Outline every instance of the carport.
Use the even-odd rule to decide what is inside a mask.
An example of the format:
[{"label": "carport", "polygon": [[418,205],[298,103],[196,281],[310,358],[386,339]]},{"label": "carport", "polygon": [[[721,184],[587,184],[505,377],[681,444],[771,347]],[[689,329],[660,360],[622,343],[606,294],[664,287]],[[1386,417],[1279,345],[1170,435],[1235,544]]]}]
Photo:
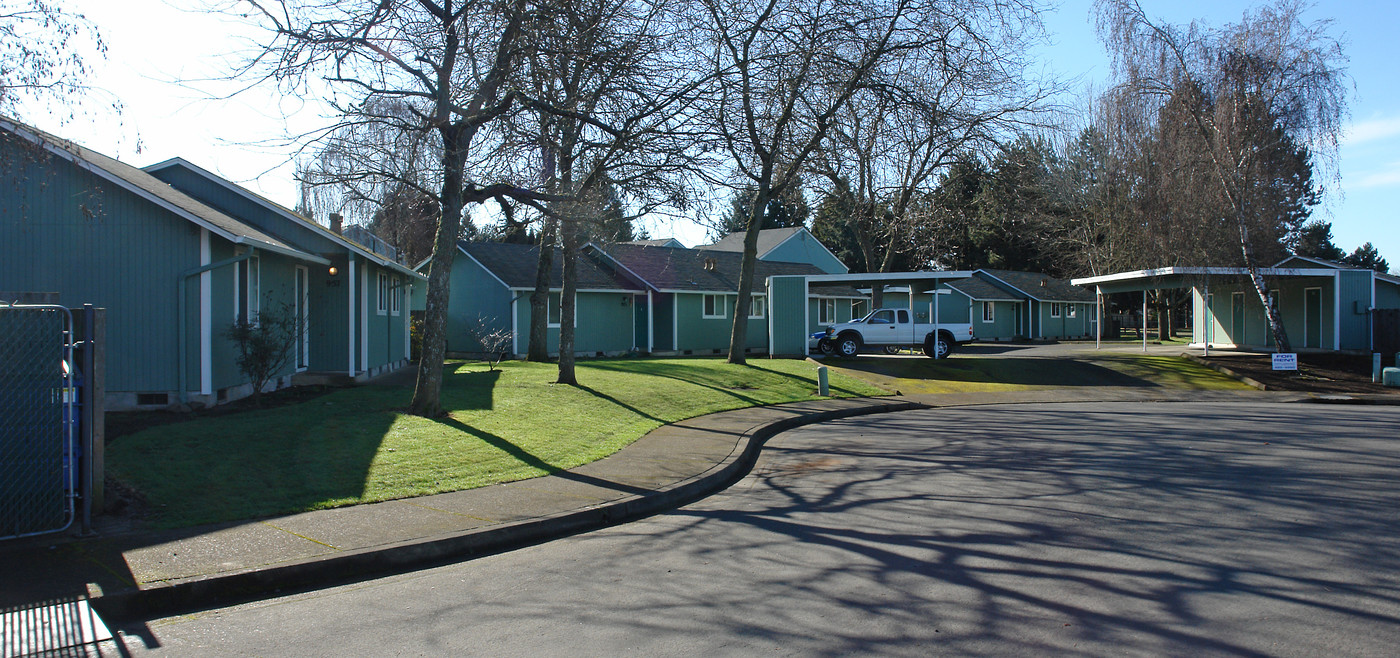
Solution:
[{"label": "carport", "polygon": [[[812,285],[849,285],[859,288],[880,286],[884,288],[907,287],[907,293],[887,293],[883,295],[887,302],[896,295],[907,298],[908,308],[918,313],[924,303],[921,298],[925,295],[930,297],[927,303],[929,321],[936,323],[955,322],[950,316],[956,314],[958,318],[971,315],[970,301],[963,303],[965,296],[947,286],[947,282],[972,277],[973,271],[935,271],[928,272],[873,273],[774,276],[767,279],[768,321],[770,355],[777,357],[804,357],[807,353],[807,339],[812,330],[809,318],[807,299]],[[957,302],[940,298],[955,295]]]},{"label": "carport", "polygon": [[[1263,305],[1254,291],[1247,268],[1231,267],[1169,267],[1073,279],[1072,284],[1094,288],[1098,310],[1102,313],[1104,294],[1141,292],[1145,325],[1148,292],[1166,289],[1190,289],[1192,293],[1192,347],[1202,348],[1208,354],[1211,347],[1276,349]],[[1370,336],[1364,321],[1350,322],[1343,306],[1356,306],[1352,310],[1364,316],[1371,305],[1348,293],[1349,279],[1356,278],[1357,287],[1372,288],[1362,271],[1320,267],[1296,268],[1261,268],[1258,273],[1270,279],[1270,294],[1290,334],[1300,336],[1303,349],[1369,349]],[[1217,293],[1230,300],[1224,311],[1214,298]],[[1143,351],[1147,350],[1147,337],[1143,330]],[[1096,346],[1101,344],[1101,330],[1096,338]]]}]

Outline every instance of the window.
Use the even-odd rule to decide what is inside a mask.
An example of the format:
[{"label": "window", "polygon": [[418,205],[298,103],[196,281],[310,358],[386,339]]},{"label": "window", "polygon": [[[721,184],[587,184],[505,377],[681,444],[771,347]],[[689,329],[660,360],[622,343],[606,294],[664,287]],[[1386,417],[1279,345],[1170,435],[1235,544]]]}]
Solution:
[{"label": "window", "polygon": [[994,303],[989,301],[982,302],[982,323],[991,323],[995,321],[994,315]]},{"label": "window", "polygon": [[836,322],[835,317],[835,299],[818,299],[818,324],[831,324]]},{"label": "window", "polygon": [[550,327],[559,327],[561,323],[562,311],[562,297],[561,293],[549,293],[547,303],[547,325]]},{"label": "window", "polygon": [[384,315],[388,312],[389,304],[389,297],[391,293],[391,289],[387,273],[381,271],[377,275],[377,315]]},{"label": "window", "polygon": [[765,317],[766,305],[766,296],[762,295],[753,295],[750,299],[750,308],[748,317],[752,319],[761,319]]},{"label": "window", "polygon": [[900,309],[902,310],[897,311],[898,321],[901,324],[907,324],[909,321],[909,314],[907,310]]},{"label": "window", "polygon": [[872,315],[868,322],[870,324],[894,324],[895,320],[894,311],[886,309],[878,311]]},{"label": "window", "polygon": [[727,315],[726,301],[725,296],[708,294],[703,295],[702,306],[702,317],[709,319],[725,318]]},{"label": "window", "polygon": [[1078,305],[1071,303],[1066,305],[1066,317],[1072,319],[1077,318],[1077,311]]},{"label": "window", "polygon": [[236,273],[235,311],[237,320],[247,322],[257,325],[260,309],[260,262],[258,257],[252,257],[237,264]]},{"label": "window", "polygon": [[398,317],[401,313],[401,302],[405,288],[400,282],[399,278],[396,274],[390,281],[391,288],[390,299],[390,314]]},{"label": "window", "polygon": [[867,312],[865,306],[865,300],[851,300],[851,318],[862,318]]},{"label": "window", "polygon": [[1052,318],[1056,318],[1061,317],[1061,303],[1057,302],[1052,302],[1050,314]]}]

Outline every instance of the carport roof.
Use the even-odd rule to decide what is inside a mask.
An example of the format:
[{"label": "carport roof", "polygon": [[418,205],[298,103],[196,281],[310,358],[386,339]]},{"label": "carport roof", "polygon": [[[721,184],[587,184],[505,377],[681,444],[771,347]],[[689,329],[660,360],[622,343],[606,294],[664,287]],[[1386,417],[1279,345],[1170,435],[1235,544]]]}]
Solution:
[{"label": "carport roof", "polygon": [[[1108,293],[1192,287],[1212,276],[1227,278],[1248,276],[1248,269],[1240,267],[1167,267],[1072,279],[1071,283],[1078,286],[1099,288]],[[1333,277],[1341,270],[1333,268],[1262,268],[1258,271],[1264,276]]]}]

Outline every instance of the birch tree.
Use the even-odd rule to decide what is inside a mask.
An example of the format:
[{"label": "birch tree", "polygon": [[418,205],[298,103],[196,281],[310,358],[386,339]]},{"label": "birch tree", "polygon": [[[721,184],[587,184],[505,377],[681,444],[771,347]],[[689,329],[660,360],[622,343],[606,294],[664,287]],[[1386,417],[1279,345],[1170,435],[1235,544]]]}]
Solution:
[{"label": "birch tree", "polygon": [[1218,193],[1224,197],[1228,223],[1252,286],[1266,313],[1279,350],[1293,351],[1261,268],[1252,233],[1275,219],[1281,209],[1269,204],[1269,179],[1261,173],[1261,157],[1288,139],[1307,148],[1334,172],[1339,135],[1346,112],[1346,60],[1340,42],[1328,34],[1329,22],[1304,23],[1301,15],[1305,6],[1297,0],[1280,0],[1245,15],[1241,22],[1215,30],[1194,22],[1185,26],[1170,25],[1148,17],[1137,0],[1098,0],[1098,31],[1109,47],[1124,88],[1134,94],[1167,100],[1183,91],[1200,94],[1200,101],[1178,104]]}]

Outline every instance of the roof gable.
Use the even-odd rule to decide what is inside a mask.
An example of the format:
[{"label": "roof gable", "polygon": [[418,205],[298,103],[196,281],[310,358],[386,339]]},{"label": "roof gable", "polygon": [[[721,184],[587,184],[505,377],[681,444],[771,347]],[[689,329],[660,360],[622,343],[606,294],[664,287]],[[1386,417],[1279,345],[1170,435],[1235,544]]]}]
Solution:
[{"label": "roof gable", "polygon": [[150,202],[235,244],[243,244],[313,262],[324,263],[328,261],[315,255],[304,252],[281,240],[213,208],[178,190],[140,169],[24,124],[0,118],[0,129],[41,147],[46,151],[93,173]]},{"label": "roof gable", "polygon": [[[758,235],[757,254],[760,259],[798,232],[806,230],[801,227],[786,227],[788,228],[768,229],[760,230]],[[747,234],[741,231],[727,234],[713,244],[698,246],[697,250],[735,252],[743,253],[744,248],[744,240]]]},{"label": "roof gable", "polygon": [[1036,301],[1052,301],[1091,302],[1095,301],[1093,294],[1064,280],[1042,274],[1004,270],[980,269],[975,273],[989,277],[993,283],[1000,283]]},{"label": "roof gable", "polygon": [[186,182],[182,182],[176,172],[195,176],[199,180],[207,182],[266,212],[263,229],[300,248],[312,251],[323,251],[328,248],[348,251],[355,255],[415,277],[422,277],[419,273],[345,236],[332,231],[313,220],[181,158],[177,157],[143,168],[146,173],[166,181],[170,185],[187,188],[185,192],[192,195],[200,193]]},{"label": "roof gable", "polygon": [[1006,301],[1019,302],[1024,300],[1023,296],[1007,291],[987,280],[975,277],[970,277],[964,279],[948,282],[947,287],[967,295],[971,299],[975,301]]},{"label": "roof gable", "polygon": [[1307,267],[1321,267],[1335,269],[1354,269],[1337,262],[1309,257],[1296,255],[1292,255],[1276,264],[1270,269],[1284,268],[1292,266],[1291,264],[1301,261]]}]

